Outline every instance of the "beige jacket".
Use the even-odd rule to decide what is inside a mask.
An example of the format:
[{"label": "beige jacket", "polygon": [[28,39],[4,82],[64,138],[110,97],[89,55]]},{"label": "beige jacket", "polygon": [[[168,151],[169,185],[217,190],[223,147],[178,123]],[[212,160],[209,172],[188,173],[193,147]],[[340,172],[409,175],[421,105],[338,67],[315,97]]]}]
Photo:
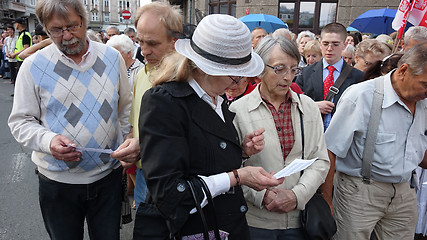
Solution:
[{"label": "beige jacket", "polygon": [[277,187],[281,188],[293,190],[297,198],[297,209],[289,213],[281,214],[267,211],[262,205],[265,190],[259,192],[248,187],[243,186],[244,194],[248,204],[248,209],[247,218],[249,226],[267,229],[277,229],[300,228],[300,210],[304,209],[307,202],[314,194],[319,187],[325,180],[330,165],[323,133],[323,125],[320,112],[317,105],[308,97],[304,95],[300,95],[301,99],[299,99],[296,93],[291,91],[292,102],[291,109],[293,130],[295,137],[295,144],[284,162],[275,123],[272,115],[264,101],[260,97],[259,86],[249,94],[235,102],[230,106],[230,110],[236,113],[234,124],[241,140],[248,133],[250,133],[261,127],[265,127],[265,148],[259,153],[250,157],[244,164],[246,166],[261,166],[268,172],[277,172],[289,164],[295,159],[301,158],[302,145],[301,138],[300,111],[303,115],[305,142],[304,152],[305,159],[319,158],[311,166],[306,169],[301,177],[299,172],[287,177],[286,176],[284,183]]}]

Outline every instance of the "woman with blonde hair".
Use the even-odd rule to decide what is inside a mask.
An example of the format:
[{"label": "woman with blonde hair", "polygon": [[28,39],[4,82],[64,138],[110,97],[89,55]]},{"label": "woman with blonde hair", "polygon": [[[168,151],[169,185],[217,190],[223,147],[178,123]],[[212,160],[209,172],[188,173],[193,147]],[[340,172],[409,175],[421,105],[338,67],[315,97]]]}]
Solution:
[{"label": "woman with blonde hair", "polygon": [[[241,167],[243,158],[247,158],[261,151],[264,146],[263,128],[259,128],[239,139],[232,122],[234,116],[220,96],[230,87],[235,85],[244,77],[255,77],[263,71],[264,65],[261,59],[251,48],[251,35],[248,28],[240,20],[228,15],[213,14],[205,17],[199,24],[190,39],[178,39],[174,45],[177,52],[165,58],[153,78],[155,86],[146,92],[142,99],[139,122],[142,168],[149,192],[146,203],[141,204],[137,212],[133,239],[164,239],[171,235],[194,238],[203,236],[205,222],[209,231],[215,228],[215,218],[222,235],[228,235],[228,239],[250,239],[248,227],[245,216],[248,208],[240,185],[245,185],[257,190],[261,190],[281,184],[284,179],[278,179],[260,167]],[[148,208],[161,213],[160,226],[167,226],[167,230],[156,227],[151,232],[147,224],[153,219],[144,214]],[[195,210],[196,204],[193,196],[198,196],[202,206],[201,212]],[[214,202],[206,201],[209,194],[202,188],[205,182]],[[186,180],[196,179],[193,189]],[[157,236],[146,235],[147,231]],[[204,223],[202,214],[207,218]]]},{"label": "woman with blonde hair", "polygon": [[322,54],[319,41],[317,40],[312,40],[308,42],[307,42],[305,46],[303,51],[303,55],[306,60],[307,64],[307,66],[311,65],[321,60],[322,56]]},{"label": "woman with blonde hair", "polygon": [[365,72],[368,68],[372,66],[378,61],[380,61],[387,56],[391,54],[391,50],[383,43],[377,40],[373,39],[368,39],[363,41],[358,44],[355,50],[355,55],[354,59],[355,63],[354,67],[359,70]]}]

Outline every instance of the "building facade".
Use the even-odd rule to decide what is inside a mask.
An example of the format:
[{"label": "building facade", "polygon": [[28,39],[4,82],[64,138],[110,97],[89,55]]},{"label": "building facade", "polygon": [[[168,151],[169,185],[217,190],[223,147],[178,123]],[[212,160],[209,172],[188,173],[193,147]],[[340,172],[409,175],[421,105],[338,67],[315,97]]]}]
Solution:
[{"label": "building facade", "polygon": [[35,15],[35,10],[36,0],[0,0],[0,28],[4,28],[6,24],[12,24],[14,19],[22,17],[27,19],[27,28],[30,32],[33,31],[38,23],[38,21]]},{"label": "building facade", "polygon": [[[128,26],[133,27],[133,19],[135,14],[137,10],[140,6],[140,0],[82,0],[87,9],[89,16],[89,23],[88,28],[95,30],[95,31],[104,30],[110,25],[115,25],[122,31]],[[131,12],[131,19],[124,19],[121,14],[123,10],[127,10]]]},{"label": "building facade", "polygon": [[[83,3],[87,8],[89,19],[88,27],[96,31],[105,30],[108,25],[115,25],[122,31],[129,26],[133,26],[133,19],[137,9],[140,7],[140,0],[82,0]],[[15,18],[23,17],[27,19],[27,27],[30,32],[34,30],[38,22],[35,12],[35,7],[38,0],[0,0],[0,28],[4,28],[6,24],[11,24]],[[129,10],[131,13],[131,18],[127,20],[122,18],[121,14],[123,10]]]},{"label": "building facade", "polygon": [[208,14],[219,13],[232,15],[238,18],[250,14],[256,14],[260,13],[273,15],[278,17],[287,23],[292,32],[298,33],[304,30],[309,30],[317,34],[320,33],[321,28],[327,24],[335,21],[347,26],[358,16],[367,10],[379,8],[386,8],[397,9],[401,0],[302,0],[169,0],[173,4],[179,4],[184,9],[186,21],[190,23],[196,24],[200,21],[202,17]]}]

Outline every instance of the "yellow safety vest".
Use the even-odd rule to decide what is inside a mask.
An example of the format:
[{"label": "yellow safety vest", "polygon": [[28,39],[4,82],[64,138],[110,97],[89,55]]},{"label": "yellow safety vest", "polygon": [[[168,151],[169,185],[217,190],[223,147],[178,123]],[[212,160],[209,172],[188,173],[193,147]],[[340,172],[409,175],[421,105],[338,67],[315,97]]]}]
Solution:
[{"label": "yellow safety vest", "polygon": [[[23,40],[23,38],[24,34],[28,36],[29,36],[30,40],[30,47],[32,44],[32,38],[29,32],[25,31],[19,35],[17,40],[16,42],[15,51],[13,52],[18,52],[24,49]],[[18,57],[18,55],[17,54],[16,59],[19,61],[24,61]]]}]

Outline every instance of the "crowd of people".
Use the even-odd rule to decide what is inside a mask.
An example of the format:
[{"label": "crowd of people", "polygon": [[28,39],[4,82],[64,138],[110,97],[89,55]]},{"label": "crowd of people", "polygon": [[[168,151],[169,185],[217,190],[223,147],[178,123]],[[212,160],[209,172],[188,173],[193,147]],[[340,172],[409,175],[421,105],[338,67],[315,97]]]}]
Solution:
[{"label": "crowd of people", "polygon": [[[91,239],[120,239],[120,225],[130,222],[130,208],[136,209],[133,239],[204,239],[208,234],[217,239],[291,240],[309,239],[301,223],[301,212],[316,192],[320,192],[336,222],[337,230],[332,239],[427,239],[427,175],[424,170],[427,166],[427,28],[411,27],[406,33],[402,45],[394,47],[392,37],[386,35],[364,39],[360,33],[348,33],[341,23],[330,23],[322,28],[319,36],[307,30],[297,34],[282,28],[270,33],[259,27],[250,31],[244,23],[230,15],[212,14],[204,17],[196,27],[184,24],[181,9],[166,2],[155,2],[139,7],[135,17],[135,28],[127,27],[122,35],[116,26],[110,26],[103,33],[88,29],[87,10],[80,0],[38,0],[35,13],[40,23],[33,39],[26,29],[24,19],[16,19],[15,26],[7,26],[0,42],[4,48],[0,74],[7,76],[2,67],[8,66],[11,80],[15,85],[13,106],[8,123],[15,140],[34,151],[30,159],[36,164],[39,183],[39,201],[44,224],[51,239],[83,239],[85,221]],[[314,160],[304,171],[278,179],[273,175],[297,159]],[[134,204],[129,204],[127,193],[134,194]]]}]

